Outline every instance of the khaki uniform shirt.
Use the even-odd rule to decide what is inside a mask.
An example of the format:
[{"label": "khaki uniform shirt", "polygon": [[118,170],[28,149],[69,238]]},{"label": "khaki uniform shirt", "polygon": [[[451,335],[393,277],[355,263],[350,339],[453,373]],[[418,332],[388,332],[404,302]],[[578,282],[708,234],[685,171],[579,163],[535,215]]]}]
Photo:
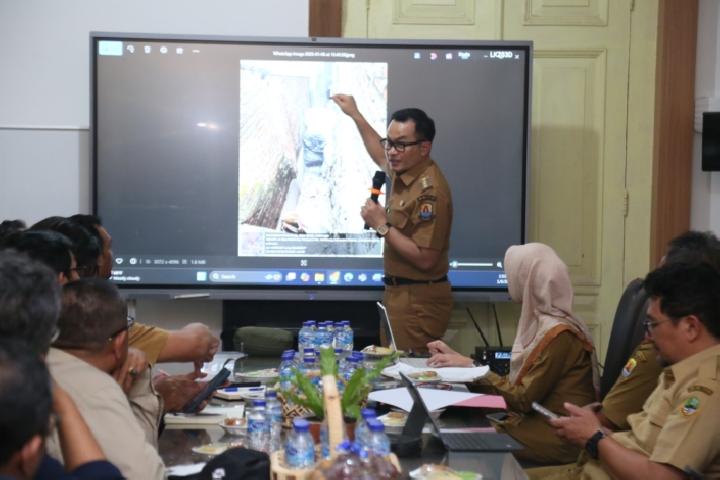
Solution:
[{"label": "khaki uniform shirt", "polygon": [[662,369],[657,357],[657,352],[652,343],[648,341],[643,341],[638,345],[623,369],[615,383],[602,401],[602,413],[620,430],[629,430],[629,425],[627,419],[628,415],[640,412],[645,401],[656,387],[658,382],[658,377]]},{"label": "khaki uniform shirt", "polygon": [[[47,360],[50,372],[54,380],[70,395],[108,460],[116,466],[127,479],[165,479],[165,468],[157,450],[147,439],[147,435],[133,414],[127,397],[113,377],[82,360],[61,350],[51,348]],[[48,454],[60,460],[63,458],[56,431],[47,441]],[[158,431],[158,425],[154,425],[154,432]],[[155,413],[155,418],[159,418],[159,413]]]},{"label": "khaki uniform shirt", "polygon": [[388,222],[402,233],[412,239],[419,247],[435,249],[441,252],[440,259],[431,270],[423,271],[414,266],[399,254],[387,241],[385,242],[384,265],[386,275],[421,280],[434,280],[448,274],[448,253],[453,210],[450,188],[444,176],[438,167],[432,160],[428,160],[399,175],[390,172],[391,184],[391,193],[386,207],[388,212]]},{"label": "khaki uniform shirt", "polygon": [[[612,437],[625,447],[648,456],[651,461],[675,466],[681,470],[689,467],[709,479],[720,479],[720,345],[716,345],[664,369],[660,377],[659,384],[645,403],[641,412],[631,415],[628,420],[632,431],[615,433]],[[598,461],[591,461],[584,465],[582,478],[605,479],[609,477]]]},{"label": "khaki uniform shirt", "polygon": [[510,413],[507,419],[496,425],[498,430],[509,434],[526,446],[524,450],[515,453],[519,458],[539,463],[570,463],[577,459],[580,449],[559,438],[544,417],[532,410],[531,403],[536,401],[552,411],[561,415],[567,414],[563,407],[563,402],[570,402],[581,406],[595,401],[595,391],[593,385],[591,354],[585,349],[582,341],[572,331],[564,330],[555,337],[540,354],[518,385],[512,385],[505,376],[500,376],[491,372],[478,382],[485,386],[483,390],[502,395],[507,403]]},{"label": "khaki uniform shirt", "polygon": [[157,327],[139,323],[135,323],[129,330],[129,346],[141,350],[146,354],[148,362],[153,366],[157,363],[160,354],[167,342],[170,334],[167,330]]}]

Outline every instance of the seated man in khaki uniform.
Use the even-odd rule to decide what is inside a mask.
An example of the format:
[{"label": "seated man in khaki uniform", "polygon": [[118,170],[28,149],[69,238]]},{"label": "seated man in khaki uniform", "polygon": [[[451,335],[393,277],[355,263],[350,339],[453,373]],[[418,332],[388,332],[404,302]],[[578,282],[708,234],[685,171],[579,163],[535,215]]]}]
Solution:
[{"label": "seated man in khaki uniform", "polygon": [[[129,338],[130,346],[145,352],[149,364],[154,365],[159,362],[194,362],[197,370],[205,361],[211,361],[219,346],[219,339],[213,335],[206,325],[199,323],[191,323],[180,329],[170,331],[150,325],[135,323],[129,331]],[[98,216],[82,214],[70,216],[69,220],[85,228],[90,234],[96,238],[101,247],[101,252],[97,261],[97,277],[102,278],[110,278],[113,264],[112,237]]]},{"label": "seated man in khaki uniform", "polygon": [[[127,309],[115,286],[104,279],[85,278],[64,286],[61,312],[58,324],[60,333],[48,355],[48,364],[53,378],[70,395],[108,459],[118,467],[124,476],[130,479],[164,479],[165,468],[156,447],[162,403],[152,389],[149,376],[139,377],[133,383],[133,389],[142,387],[144,391],[133,397],[144,399],[133,407],[145,409],[142,416],[135,412],[118,379],[128,353],[128,328]],[[57,435],[53,435],[48,442],[48,452],[57,458],[64,458]]]},{"label": "seated man in khaki uniform", "polygon": [[[604,426],[613,430],[625,430],[629,429],[627,418],[630,414],[640,412],[643,404],[657,385],[657,380],[663,367],[659,361],[652,343],[648,338],[638,345],[630,356],[612,388],[603,399],[598,417]],[[688,231],[676,237],[669,243],[667,253],[661,261],[660,265],[677,262],[706,262],[720,272],[720,240],[710,232]]]},{"label": "seated man in khaki uniform", "polygon": [[666,366],[660,376],[659,384],[644,404],[642,411],[629,417],[630,431],[613,433],[604,429],[592,411],[569,403],[564,406],[571,416],[551,421],[558,434],[572,443],[585,448],[588,454],[572,467],[554,467],[528,470],[530,478],[579,478],[583,479],[628,478],[685,478],[688,472],[714,478],[720,477],[720,273],[706,263],[677,262],[665,264],[649,274],[645,281],[645,288],[650,298],[645,325],[649,337]]}]

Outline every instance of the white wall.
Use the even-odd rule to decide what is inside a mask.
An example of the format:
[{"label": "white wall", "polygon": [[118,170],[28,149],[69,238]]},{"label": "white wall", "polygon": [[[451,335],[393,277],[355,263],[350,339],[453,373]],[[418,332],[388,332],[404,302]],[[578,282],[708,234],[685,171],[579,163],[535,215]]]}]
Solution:
[{"label": "white wall", "polygon": [[696,79],[695,89],[696,103],[695,127],[696,132],[694,142],[691,223],[691,228],[699,230],[710,230],[720,235],[720,172],[702,172],[701,167],[701,120],[703,111],[720,111],[720,3],[716,0],[700,0],[699,7],[697,54]]},{"label": "white wall", "polygon": [[[306,37],[308,33],[308,1],[302,0],[0,0],[0,219],[20,218],[31,224],[50,215],[67,215],[90,211],[90,168],[88,131],[90,114],[90,78],[89,35],[90,31],[251,36],[285,36]],[[218,301],[145,301],[137,302],[137,320],[176,328],[192,321],[204,321],[218,332],[221,326],[221,307]]]}]

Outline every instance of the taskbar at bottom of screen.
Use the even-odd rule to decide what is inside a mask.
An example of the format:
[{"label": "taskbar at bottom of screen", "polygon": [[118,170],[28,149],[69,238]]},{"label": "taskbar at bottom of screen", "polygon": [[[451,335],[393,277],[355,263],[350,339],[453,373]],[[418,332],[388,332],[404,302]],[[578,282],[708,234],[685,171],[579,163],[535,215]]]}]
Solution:
[{"label": "taskbar at bottom of screen", "polygon": [[[248,285],[277,286],[328,286],[375,287],[384,285],[384,273],[378,270],[338,269],[331,270],[325,269],[197,269],[193,268],[171,269],[135,268],[137,269],[117,269],[112,272],[111,280],[119,284],[132,285],[210,285],[215,286]],[[452,285],[459,288],[506,288],[507,284],[505,273],[501,270],[450,270],[448,277]]]}]

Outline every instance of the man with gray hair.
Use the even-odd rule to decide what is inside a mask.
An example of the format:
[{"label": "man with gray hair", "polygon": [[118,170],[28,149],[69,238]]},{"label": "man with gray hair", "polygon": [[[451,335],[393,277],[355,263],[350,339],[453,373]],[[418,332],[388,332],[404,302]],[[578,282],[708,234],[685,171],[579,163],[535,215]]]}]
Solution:
[{"label": "man with gray hair", "polygon": [[[0,251],[0,359],[0,477],[46,479],[88,479],[105,480],[123,478],[118,469],[106,461],[102,451],[70,397],[59,387],[51,386],[47,370],[42,362],[57,331],[57,320],[60,308],[60,290],[56,277],[50,268],[14,250]],[[50,407],[60,420],[57,426],[57,433],[64,456],[66,470],[54,459],[44,453],[44,436],[50,428]]]},{"label": "man with gray hair", "polygon": [[[48,357],[51,374],[73,399],[108,458],[115,463],[127,478],[164,479],[165,468],[156,448],[157,430],[162,409],[158,401],[153,412],[149,410],[146,419],[136,419],[127,397],[114,377],[119,375],[128,352],[128,330],[132,323],[127,316],[127,308],[116,287],[106,280],[94,278],[83,278],[64,287],[62,297],[62,306],[59,322],[60,335],[53,345]],[[54,437],[49,443],[49,452],[59,453],[57,441]]]}]

